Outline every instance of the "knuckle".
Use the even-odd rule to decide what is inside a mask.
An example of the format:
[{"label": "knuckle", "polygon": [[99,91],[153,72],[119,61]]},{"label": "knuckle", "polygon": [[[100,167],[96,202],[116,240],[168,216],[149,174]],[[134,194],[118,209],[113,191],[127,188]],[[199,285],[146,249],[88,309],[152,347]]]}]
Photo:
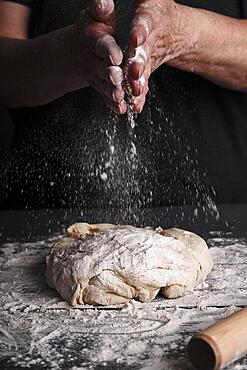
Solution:
[{"label": "knuckle", "polygon": [[108,68],[108,72],[109,80],[115,85],[120,85],[122,83],[123,79],[123,74],[121,68],[117,66],[111,66],[109,67]]},{"label": "knuckle", "polygon": [[119,102],[123,99],[123,91],[117,88],[113,89],[113,94],[112,92],[113,98],[113,100]]}]

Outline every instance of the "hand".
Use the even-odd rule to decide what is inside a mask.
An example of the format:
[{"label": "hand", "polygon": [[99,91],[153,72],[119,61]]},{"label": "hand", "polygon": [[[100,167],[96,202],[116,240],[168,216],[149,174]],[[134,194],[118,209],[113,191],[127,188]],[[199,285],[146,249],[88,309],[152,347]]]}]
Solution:
[{"label": "hand", "polygon": [[180,6],[172,0],[139,0],[132,23],[130,34],[128,57],[124,68],[126,72],[129,86],[133,96],[132,103],[132,110],[137,113],[141,112],[145,103],[146,95],[148,91],[148,81],[151,73],[164,63],[172,65],[176,59],[180,57],[186,47],[186,39],[185,34],[186,27]]},{"label": "hand", "polygon": [[81,12],[79,17],[76,22],[75,27],[76,34],[79,35],[79,58],[78,63],[80,72],[86,82],[100,93],[104,98],[108,106],[114,109],[116,113],[121,114],[126,113],[126,104],[124,100],[124,92],[122,86],[123,76],[123,72],[120,66],[123,59],[123,55],[121,50],[114,39],[115,29],[115,13],[113,0],[93,0],[91,7]]}]

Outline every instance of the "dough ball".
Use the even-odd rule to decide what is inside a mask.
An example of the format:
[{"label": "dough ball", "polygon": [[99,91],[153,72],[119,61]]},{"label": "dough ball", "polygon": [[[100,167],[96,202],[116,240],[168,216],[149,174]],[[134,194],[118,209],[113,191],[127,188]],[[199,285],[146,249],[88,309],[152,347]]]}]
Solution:
[{"label": "dough ball", "polygon": [[58,240],[52,247],[47,258],[47,266],[46,277],[48,285],[58,291],[61,297],[73,305],[82,304],[111,305],[125,303],[134,298],[142,302],[152,301],[160,290],[166,298],[177,298],[196,288],[206,277],[212,268],[212,260],[207,246],[204,240],[195,234],[190,232],[178,229],[172,229],[164,230],[159,227],[155,230],[148,228],[137,228],[127,225],[97,224],[78,223],[68,227],[68,236]]}]

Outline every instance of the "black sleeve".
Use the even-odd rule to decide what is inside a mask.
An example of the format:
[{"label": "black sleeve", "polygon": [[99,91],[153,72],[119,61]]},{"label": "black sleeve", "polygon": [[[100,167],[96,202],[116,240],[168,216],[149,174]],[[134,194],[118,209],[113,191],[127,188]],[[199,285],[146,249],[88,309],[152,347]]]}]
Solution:
[{"label": "black sleeve", "polygon": [[34,1],[30,0],[5,0],[3,1],[8,1],[20,4],[25,5],[29,7],[32,7],[32,2]]}]

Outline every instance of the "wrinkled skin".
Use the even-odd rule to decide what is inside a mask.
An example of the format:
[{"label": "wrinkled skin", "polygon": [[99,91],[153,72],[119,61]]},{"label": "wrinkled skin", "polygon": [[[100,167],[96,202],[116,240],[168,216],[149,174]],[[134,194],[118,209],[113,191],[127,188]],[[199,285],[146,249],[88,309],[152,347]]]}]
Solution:
[{"label": "wrinkled skin", "polygon": [[[126,67],[129,84],[132,90],[134,96],[133,101],[133,110],[138,113],[142,111],[148,90],[148,81],[150,76],[158,67],[164,63],[172,64],[175,59],[180,56],[185,47],[184,26],[182,17],[176,3],[172,0],[138,0],[137,6],[130,33],[129,44],[129,58],[126,63]],[[138,52],[139,58],[137,57]]]}]

